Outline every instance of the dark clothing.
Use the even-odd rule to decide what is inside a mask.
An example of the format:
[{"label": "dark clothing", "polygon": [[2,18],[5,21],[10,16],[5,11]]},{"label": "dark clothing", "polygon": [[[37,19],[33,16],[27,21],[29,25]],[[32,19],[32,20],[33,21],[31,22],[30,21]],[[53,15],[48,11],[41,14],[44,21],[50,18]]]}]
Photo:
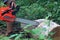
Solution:
[{"label": "dark clothing", "polygon": [[[11,10],[13,10],[15,11],[11,13],[13,14],[11,15],[16,15],[16,14],[19,10],[20,6],[16,6],[15,4],[15,0],[3,0],[4,4],[5,4],[11,8]],[[13,9],[17,9],[15,10]]]},{"label": "dark clothing", "polygon": [[7,0],[3,0],[4,4],[7,4],[5,3],[9,1]]},{"label": "dark clothing", "polygon": [[15,0],[3,0],[4,4],[10,6],[10,8],[15,8]]},{"label": "dark clothing", "polygon": [[15,0],[14,0],[3,0],[4,4],[6,4],[6,1],[9,5],[12,1],[15,2]]}]

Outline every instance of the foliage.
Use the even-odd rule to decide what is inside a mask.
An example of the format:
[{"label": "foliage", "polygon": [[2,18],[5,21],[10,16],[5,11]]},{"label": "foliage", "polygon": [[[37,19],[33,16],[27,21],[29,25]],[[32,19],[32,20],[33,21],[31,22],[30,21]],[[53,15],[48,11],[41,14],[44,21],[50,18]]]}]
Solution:
[{"label": "foliage", "polygon": [[26,1],[22,0],[21,2],[21,0],[16,4],[18,4],[22,7],[20,7],[20,11],[18,12],[17,17],[29,19],[33,20],[36,19],[45,18],[49,16],[48,20],[49,19],[52,20],[60,24],[59,20],[60,22],[60,15],[59,17],[60,13],[60,1],[58,0],[31,0],[33,1],[29,0],[24,0]]},{"label": "foliage", "polygon": [[[32,20],[43,18],[49,19],[54,21],[60,24],[60,0],[16,0],[16,4],[19,5],[20,5],[20,9],[18,13],[16,15],[17,17],[24,18]],[[38,31],[42,29],[34,29],[30,31],[31,30],[24,29],[26,33],[27,32],[31,32],[33,34],[37,34],[37,32],[40,32]],[[0,7],[5,5],[3,3],[3,2],[4,1],[0,0]],[[39,36],[39,40],[40,38],[43,39],[46,37],[44,35],[40,34],[42,36]],[[3,21],[3,24],[1,20],[0,25],[2,26],[6,26],[6,25]],[[20,36],[21,37],[22,33],[21,34],[17,34],[16,37],[17,40]],[[34,40],[32,37],[30,40]],[[7,40],[7,36],[5,39]],[[25,39],[23,40],[27,40],[29,39]],[[15,36],[14,34],[12,37]],[[18,35],[18,36],[17,37],[17,35]],[[50,38],[49,37],[49,39],[50,39]],[[3,38],[3,40],[4,40],[4,39]],[[21,40],[22,40],[23,39],[21,39]]]},{"label": "foliage", "polygon": [[[43,40],[47,39],[48,40],[52,40],[52,39],[49,35],[48,37],[44,34],[41,32],[48,30],[43,28],[38,28],[38,27],[34,29],[30,30],[26,29],[32,25],[28,25],[22,28],[25,30],[23,31],[18,34],[11,35],[9,38],[14,38],[15,36],[15,39],[13,40],[26,40],[24,39],[29,40]],[[52,32],[48,34],[52,35],[51,36],[55,33],[53,32]],[[27,34],[28,32],[29,34],[30,35]],[[27,36],[27,37],[26,38],[26,36]]]},{"label": "foliage", "polygon": [[[32,20],[43,18],[45,18],[49,16],[48,20],[49,19],[52,20],[60,24],[59,20],[60,22],[60,1],[58,0],[16,0],[16,4],[19,5],[20,5],[20,10],[17,14],[16,13],[17,17],[24,18]],[[0,7],[4,5],[2,0],[0,0]]]},{"label": "foliage", "polygon": [[5,36],[1,35],[0,36],[0,40],[9,40],[9,38]]},{"label": "foliage", "polygon": [[[31,27],[31,25],[28,25],[24,27],[21,27],[25,30],[23,31],[18,34],[19,33],[15,34],[14,34],[8,37],[0,36],[0,39],[3,40],[8,40],[14,38],[14,40],[42,40],[47,39],[48,40],[52,40],[50,36],[47,37],[46,35],[41,32],[48,30],[45,28],[38,28],[38,27],[34,29],[30,30],[26,28]],[[52,32],[48,34],[52,35],[51,36],[55,33]],[[49,21],[48,25],[49,27],[49,23],[50,23]],[[47,24],[46,21],[45,23]]]}]

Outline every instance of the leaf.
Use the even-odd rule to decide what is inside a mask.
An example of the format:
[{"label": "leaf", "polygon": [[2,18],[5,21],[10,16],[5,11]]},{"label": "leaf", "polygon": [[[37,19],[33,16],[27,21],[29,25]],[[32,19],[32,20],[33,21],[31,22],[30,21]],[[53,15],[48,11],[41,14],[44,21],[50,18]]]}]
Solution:
[{"label": "leaf", "polygon": [[23,30],[28,33],[31,31],[29,30]]},{"label": "leaf", "polygon": [[16,37],[15,36],[15,40],[17,40],[24,35],[20,34]]},{"label": "leaf", "polygon": [[27,39],[23,39],[25,40],[29,40],[29,38],[25,38]]},{"label": "leaf", "polygon": [[8,38],[12,38],[18,36],[18,34],[13,34],[15,35],[12,35]]},{"label": "leaf", "polygon": [[31,38],[28,40],[36,40],[32,38]]},{"label": "leaf", "polygon": [[45,39],[46,38],[44,34],[40,34],[39,37],[39,39]]},{"label": "leaf", "polygon": [[58,20],[60,20],[60,17],[58,17]]},{"label": "leaf", "polygon": [[23,28],[25,29],[33,25],[27,25]]},{"label": "leaf", "polygon": [[48,16],[52,16],[51,12],[48,12]]},{"label": "leaf", "polygon": [[48,34],[53,35],[55,34],[55,32],[51,32]]},{"label": "leaf", "polygon": [[54,40],[49,36],[47,39],[50,40]]},{"label": "leaf", "polygon": [[32,34],[37,34],[35,35],[40,34],[41,30],[40,28],[35,28],[37,29],[32,29]]},{"label": "leaf", "polygon": [[9,38],[8,37],[4,37],[0,40],[9,40]]}]

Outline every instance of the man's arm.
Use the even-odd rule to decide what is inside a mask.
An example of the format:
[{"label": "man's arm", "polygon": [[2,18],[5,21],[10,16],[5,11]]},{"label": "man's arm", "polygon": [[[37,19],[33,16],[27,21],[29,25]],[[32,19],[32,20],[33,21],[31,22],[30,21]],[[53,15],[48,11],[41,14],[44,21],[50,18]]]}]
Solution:
[{"label": "man's arm", "polygon": [[16,8],[15,0],[9,0],[9,4],[12,9]]},{"label": "man's arm", "polygon": [[[3,12],[2,16],[3,15],[9,11],[12,10],[13,10],[15,11],[11,13],[14,15],[19,11],[20,7],[18,4],[16,7],[15,0],[4,0],[4,4],[7,4],[5,5],[10,6],[10,9],[9,9],[4,12]],[[17,10],[14,10],[15,9]]]},{"label": "man's arm", "polygon": [[12,7],[10,8],[15,8],[16,7],[15,0],[3,0],[4,4],[7,4],[5,5]]}]

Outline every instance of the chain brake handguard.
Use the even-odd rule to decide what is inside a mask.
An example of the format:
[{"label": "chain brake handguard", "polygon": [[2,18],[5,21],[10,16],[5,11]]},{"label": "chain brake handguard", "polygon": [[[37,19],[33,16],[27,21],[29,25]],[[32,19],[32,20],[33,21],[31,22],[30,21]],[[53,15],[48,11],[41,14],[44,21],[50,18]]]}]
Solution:
[{"label": "chain brake handguard", "polygon": [[2,16],[2,13],[10,8],[8,7],[1,7],[0,10],[0,20],[9,22],[13,22],[15,18],[15,15],[12,15],[13,10],[11,10]]}]

